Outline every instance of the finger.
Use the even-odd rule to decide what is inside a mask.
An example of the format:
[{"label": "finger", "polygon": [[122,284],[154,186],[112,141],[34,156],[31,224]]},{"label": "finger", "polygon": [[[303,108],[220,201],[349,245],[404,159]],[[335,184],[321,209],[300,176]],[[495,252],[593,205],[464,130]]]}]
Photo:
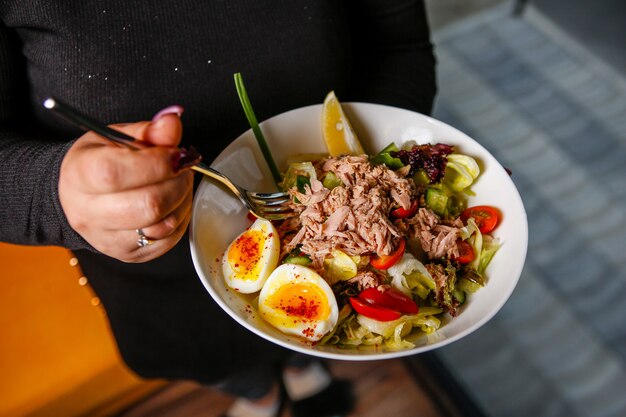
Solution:
[{"label": "finger", "polygon": [[158,112],[153,118],[151,122],[143,122],[128,124],[118,124],[110,126],[115,129],[123,132],[137,139],[156,146],[175,147],[179,145],[182,135],[182,123],[180,117],[183,112],[183,107],[176,105],[165,108]]},{"label": "finger", "polygon": [[188,217],[192,207],[192,195],[190,192],[180,205],[158,222],[149,226],[141,228],[144,234],[148,239],[155,240],[161,240],[168,237],[173,234]]},{"label": "finger", "polygon": [[181,120],[180,118],[183,112],[183,107],[175,105],[166,108],[157,113],[154,117],[144,133],[143,140],[158,146],[168,146],[175,147],[179,146],[182,136],[183,129]]},{"label": "finger", "polygon": [[130,230],[109,232],[102,236],[92,244],[94,248],[102,253],[119,260],[123,262],[132,263],[146,262],[156,258],[164,254],[174,247],[183,236],[187,228],[191,218],[191,211],[188,215],[173,233],[169,236],[163,239],[151,241],[149,245],[143,246],[138,245],[139,236],[135,230]]},{"label": "finger", "polygon": [[111,231],[133,230],[150,226],[159,222],[173,212],[188,199],[193,187],[193,173],[186,172],[181,175],[159,183],[136,189],[115,193],[95,196],[90,203],[91,207],[90,216],[93,220],[95,228]]},{"label": "finger", "polygon": [[133,150],[107,144],[103,146],[85,146],[84,150],[75,161],[76,167],[73,171],[75,177],[72,181],[79,190],[87,194],[108,194],[142,187],[172,178],[176,175],[173,164],[180,158],[180,152],[177,148],[151,147],[139,150]]},{"label": "finger", "polygon": [[[191,219],[191,211],[189,211],[187,215],[176,230],[166,238],[152,241],[152,243],[146,246],[141,247],[135,242],[134,249],[126,254],[126,256],[121,260],[132,263],[145,262],[156,258],[162,255],[171,249],[181,239],[185,232]],[[136,231],[134,236],[137,240],[137,235]],[[127,233],[124,233],[127,237]]]}]

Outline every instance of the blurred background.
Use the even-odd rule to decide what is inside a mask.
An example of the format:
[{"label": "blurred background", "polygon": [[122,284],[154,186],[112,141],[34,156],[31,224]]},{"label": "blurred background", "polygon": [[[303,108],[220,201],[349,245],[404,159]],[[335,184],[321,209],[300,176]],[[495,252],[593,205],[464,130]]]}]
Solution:
[{"label": "blurred background", "polygon": [[[530,236],[527,262],[517,288],[502,310],[487,324],[469,336],[435,352],[387,362],[357,363],[329,362],[336,375],[354,380],[359,400],[353,416],[438,416],[624,417],[626,413],[626,195],[626,1],[620,0],[426,0],[438,62],[439,91],[433,115],[469,134],[511,170],[527,210]],[[108,331],[105,314],[70,252],[55,248],[24,248],[0,244],[0,262],[6,275],[0,295],[0,325],[3,331],[0,347],[0,416],[219,416],[233,399],[190,382],[143,381],[122,365]]]},{"label": "blurred background", "polygon": [[529,225],[529,249],[525,269],[513,296],[491,322],[468,337],[435,353],[454,382],[475,406],[475,415],[498,416],[626,416],[626,355],[626,254],[626,15],[626,2],[614,0],[448,1],[427,1],[438,55],[440,90],[434,116],[469,134],[488,149],[505,166],[510,168],[527,210]]}]

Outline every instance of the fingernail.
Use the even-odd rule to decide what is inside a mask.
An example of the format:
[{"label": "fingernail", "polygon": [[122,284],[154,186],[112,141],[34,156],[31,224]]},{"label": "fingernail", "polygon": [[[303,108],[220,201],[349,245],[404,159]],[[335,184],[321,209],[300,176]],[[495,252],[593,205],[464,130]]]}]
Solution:
[{"label": "fingernail", "polygon": [[158,112],[153,118],[152,120],[153,122],[158,120],[164,116],[170,114],[175,114],[180,117],[183,114],[184,110],[182,106],[177,105],[173,105],[168,107],[167,107]]},{"label": "fingernail", "polygon": [[176,173],[184,169],[195,165],[199,163],[202,158],[199,152],[192,146],[187,149],[183,148],[179,148],[178,152],[173,154],[171,160],[173,171]]}]

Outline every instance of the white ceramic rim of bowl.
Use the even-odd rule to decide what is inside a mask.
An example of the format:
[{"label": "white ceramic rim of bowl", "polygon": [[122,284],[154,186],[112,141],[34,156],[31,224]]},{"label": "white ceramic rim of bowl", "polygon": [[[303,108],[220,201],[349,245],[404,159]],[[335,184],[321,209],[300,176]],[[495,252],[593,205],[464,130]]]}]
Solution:
[{"label": "white ceramic rim of bowl", "polygon": [[[220,198],[205,199],[203,194],[220,192],[219,187],[207,179],[203,179],[194,196],[193,212],[189,235],[192,259],[201,281],[215,302],[238,323],[263,338],[286,348],[322,358],[359,361],[397,358],[421,353],[444,346],[470,334],[485,324],[501,309],[512,293],[522,273],[527,251],[528,237],[527,217],[521,197],[507,172],[484,147],[462,132],[434,118],[403,109],[376,104],[351,102],[342,104],[365,148],[371,153],[377,152],[393,140],[399,143],[412,139],[419,143],[438,142],[456,145],[460,151],[476,157],[484,170],[473,189],[477,191],[476,199],[470,199],[470,204],[491,204],[502,207],[486,194],[478,192],[488,181],[499,187],[498,194],[505,192],[504,199],[503,222],[493,235],[501,237],[515,234],[515,239],[502,239],[503,245],[492,261],[501,275],[506,275],[506,282],[498,282],[495,300],[491,299],[490,286],[496,278],[489,273],[493,268],[491,264],[487,272],[488,284],[470,297],[467,308],[431,336],[421,336],[414,340],[421,342],[415,348],[397,351],[386,351],[369,347],[362,349],[342,349],[332,346],[318,346],[280,332],[270,326],[249,310],[249,300],[244,301],[225,287],[219,262],[220,252],[207,255],[202,253],[200,234],[196,229],[202,224],[202,211],[220,202],[228,212],[242,218],[238,231],[230,231],[231,240],[245,228],[245,209],[241,206],[237,212],[238,201],[226,191],[221,191]],[[261,123],[261,127],[279,165],[289,154],[290,139],[302,124],[308,137],[318,137],[297,145],[304,153],[325,152],[321,133],[321,105],[313,105],[282,113]],[[259,182],[271,177],[252,133],[249,129],[231,143],[211,164],[243,186],[255,190],[254,175],[262,174]],[[251,157],[258,165],[258,170],[242,174],[227,161],[235,152],[244,155],[244,159]],[[471,307],[483,295],[481,314],[458,330],[454,323],[460,323]],[[511,255],[511,262],[504,262],[502,256]],[[221,230],[226,224],[220,223],[217,229]],[[238,304],[239,312],[230,304]],[[206,262],[212,262],[213,266],[206,267]],[[224,251],[229,242],[222,244]],[[485,306],[488,294],[490,303]],[[245,169],[251,170],[247,163]]]}]

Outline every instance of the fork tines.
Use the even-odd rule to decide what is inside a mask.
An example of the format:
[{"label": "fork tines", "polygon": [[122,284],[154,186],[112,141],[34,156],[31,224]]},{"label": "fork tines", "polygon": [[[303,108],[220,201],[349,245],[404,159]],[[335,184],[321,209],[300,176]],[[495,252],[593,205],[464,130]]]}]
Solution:
[{"label": "fork tines", "polygon": [[282,192],[268,193],[250,192],[249,197],[256,203],[262,205],[268,205],[270,206],[279,205],[290,201],[290,196],[286,193]]},{"label": "fork tines", "polygon": [[248,195],[262,215],[270,220],[275,219],[281,219],[290,217],[296,214],[291,204],[291,197],[286,193],[282,192],[268,193],[250,192]]}]

